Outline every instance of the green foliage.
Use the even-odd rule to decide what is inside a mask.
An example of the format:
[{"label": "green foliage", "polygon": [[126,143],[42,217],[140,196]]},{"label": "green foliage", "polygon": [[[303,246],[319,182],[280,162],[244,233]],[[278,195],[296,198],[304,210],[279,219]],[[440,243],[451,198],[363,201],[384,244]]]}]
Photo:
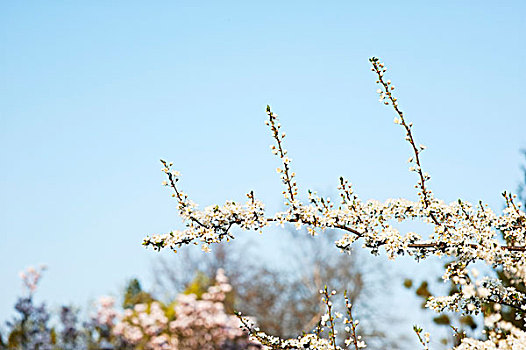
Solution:
[{"label": "green foliage", "polygon": [[213,284],[211,278],[201,271],[197,271],[195,278],[187,285],[185,290],[184,290],[183,294],[195,294],[199,300],[212,284]]},{"label": "green foliage", "polygon": [[427,281],[423,281],[420,286],[416,289],[416,295],[427,300],[428,297],[432,296],[428,288],[428,283]]},{"label": "green foliage", "polygon": [[138,279],[134,278],[129,281],[127,286],[125,289],[123,304],[123,308],[133,308],[134,305],[139,304],[147,304],[151,303],[154,299],[151,294],[144,291],[143,290],[140,283]]},{"label": "green foliage", "polygon": [[451,323],[451,321],[449,317],[445,314],[441,314],[438,316],[433,318],[433,322],[438,325],[450,325]]},{"label": "green foliage", "polygon": [[473,330],[478,327],[474,320],[470,315],[466,315],[461,317],[460,316],[459,322],[464,326],[470,327]]},{"label": "green foliage", "polygon": [[8,342],[7,344],[9,348],[11,348],[15,349],[21,347],[24,342],[23,337],[24,339],[24,333],[21,328],[17,327],[10,332],[8,338]]}]

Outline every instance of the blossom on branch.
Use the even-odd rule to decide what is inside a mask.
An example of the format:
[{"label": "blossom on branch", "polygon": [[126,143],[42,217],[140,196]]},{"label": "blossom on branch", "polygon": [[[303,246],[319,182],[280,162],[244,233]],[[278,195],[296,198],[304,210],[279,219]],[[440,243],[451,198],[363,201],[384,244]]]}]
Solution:
[{"label": "blossom on branch", "polygon": [[[526,215],[513,195],[503,192],[507,207],[499,215],[482,202],[474,204],[460,200],[448,204],[434,195],[429,186],[430,175],[423,170],[421,156],[426,147],[416,143],[413,133],[413,124],[408,121],[393,93],[394,87],[390,80],[385,80],[386,67],[378,58],[372,57],[370,61],[379,86],[377,92],[382,103],[392,106],[396,114],[394,122],[401,127],[412,153],[409,159],[410,166],[409,170],[417,175],[416,185],[418,200],[414,201],[404,198],[390,199],[382,202],[374,199],[364,200],[356,195],[350,183],[342,177],[337,185],[341,199],[336,203],[309,190],[307,203],[303,203],[298,196],[298,189],[288,152],[284,146],[285,134],[276,114],[267,106],[267,125],[275,142],[271,147],[272,153],[280,159],[281,166],[276,169],[284,186],[282,193],[287,209],[270,215],[265,212],[264,204],[256,199],[253,191],[247,195],[248,201],[244,204],[228,201],[223,205],[212,205],[201,210],[179,187],[179,172],[172,170],[172,163],[161,161],[168,180],[164,184],[171,188],[178,205],[179,214],[186,226],[184,230],[145,237],[143,244],[158,250],[165,248],[176,250],[185,244],[202,244],[203,250],[208,251],[210,246],[233,238],[232,228],[236,227],[246,230],[260,230],[269,225],[290,223],[299,228],[305,226],[313,236],[327,229],[336,229],[342,231],[342,236],[334,243],[340,250],[350,252],[356,241],[374,254],[379,254],[382,249],[391,260],[401,255],[409,255],[418,260],[433,256],[447,256],[455,258],[455,263],[449,265],[444,272],[443,278],[459,285],[461,291],[446,297],[436,297],[428,300],[427,307],[440,311],[446,309],[467,313],[481,312],[483,303],[492,302],[518,309],[525,322],[526,297],[513,286],[504,288],[496,280],[486,279],[477,284],[469,275],[468,268],[474,262],[482,262],[491,267],[501,267],[522,281],[526,281]],[[401,233],[393,223],[416,220],[433,225],[433,233],[425,238],[414,232]],[[295,340],[285,346],[291,348],[302,345],[301,341],[319,344],[312,348],[326,348],[325,340],[306,335],[304,340]],[[257,332],[263,340],[273,345],[282,341],[264,336]],[[524,336],[519,329],[505,333],[518,339]],[[469,339],[462,342],[463,349],[471,343]],[[502,232],[506,243],[499,237]]]}]

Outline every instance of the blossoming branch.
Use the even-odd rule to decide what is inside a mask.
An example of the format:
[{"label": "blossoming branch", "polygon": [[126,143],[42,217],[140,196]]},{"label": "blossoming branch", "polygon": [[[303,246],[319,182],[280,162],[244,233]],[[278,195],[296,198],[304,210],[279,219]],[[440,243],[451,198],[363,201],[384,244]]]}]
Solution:
[{"label": "blossoming branch", "polygon": [[[186,244],[201,244],[203,251],[210,251],[210,246],[234,238],[233,227],[258,231],[270,225],[293,224],[299,229],[305,226],[310,234],[317,235],[328,229],[342,230],[342,236],[334,243],[338,249],[349,252],[358,240],[376,256],[382,248],[390,259],[406,254],[418,260],[433,256],[449,256],[456,260],[445,269],[443,280],[450,280],[459,286],[459,292],[447,297],[431,297],[426,305],[438,311],[445,309],[467,313],[479,313],[484,303],[497,303],[518,309],[523,318],[526,307],[526,296],[514,287],[504,287],[500,280],[488,276],[479,280],[469,272],[469,265],[477,261],[481,261],[492,267],[501,267],[521,281],[526,281],[526,215],[514,195],[504,192],[506,207],[499,215],[481,201],[475,204],[460,200],[448,204],[434,195],[429,186],[430,175],[424,171],[421,156],[426,147],[416,143],[412,130],[413,124],[407,120],[394,93],[395,88],[391,81],[385,79],[386,67],[378,58],[372,57],[370,61],[376,80],[380,102],[393,108],[395,112],[394,123],[402,127],[412,152],[408,160],[410,165],[409,170],[417,175],[418,200],[414,201],[404,198],[389,199],[383,202],[373,199],[364,201],[356,195],[350,182],[342,177],[338,184],[340,200],[336,202],[308,190],[308,202],[304,203],[298,197],[298,186],[288,153],[284,146],[285,134],[277,116],[268,105],[266,111],[268,118],[265,123],[270,129],[274,142],[271,146],[272,153],[280,159],[281,166],[276,169],[284,185],[282,193],[287,209],[270,215],[266,212],[264,204],[256,198],[253,191],[247,194],[247,200],[244,204],[228,201],[222,205],[211,205],[201,210],[179,186],[180,173],[172,168],[174,164],[161,160],[168,180],[163,183],[174,191],[172,195],[177,201],[179,214],[185,225],[185,229],[146,237],[142,243],[157,250],[168,248],[175,251]],[[434,226],[433,233],[426,238],[415,232],[401,233],[392,223],[417,220]],[[515,331],[508,334],[515,337],[523,333]],[[461,344],[470,344],[468,339]]]}]

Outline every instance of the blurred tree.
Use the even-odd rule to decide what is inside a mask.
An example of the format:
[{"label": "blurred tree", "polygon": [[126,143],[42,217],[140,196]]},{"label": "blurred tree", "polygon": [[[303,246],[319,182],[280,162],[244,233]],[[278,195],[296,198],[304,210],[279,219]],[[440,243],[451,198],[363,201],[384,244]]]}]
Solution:
[{"label": "blurred tree", "polygon": [[49,323],[50,315],[44,303],[37,305],[34,304],[33,295],[37,288],[43,270],[45,270],[45,265],[36,269],[31,267],[20,274],[25,288],[27,292],[27,296],[19,297],[15,305],[15,311],[19,314],[6,323],[9,329],[7,341],[7,348],[24,350],[28,349],[51,350],[55,341],[55,335],[54,330],[50,328]]},{"label": "blurred tree", "polygon": [[23,297],[18,299],[15,308],[19,316],[7,323],[10,330],[8,338],[8,349],[32,349],[51,350],[53,341],[52,336],[52,331],[48,324],[50,316],[44,304],[38,306],[34,304],[31,297]]},{"label": "blurred tree", "polygon": [[[156,281],[157,292],[171,298],[173,294],[186,289],[196,294],[209,286],[217,269],[222,268],[226,271],[235,294],[235,309],[247,315],[257,315],[257,325],[271,334],[282,337],[295,337],[303,332],[308,332],[312,330],[325,312],[325,305],[320,303],[319,290],[328,285],[339,291],[347,290],[349,298],[355,303],[360,303],[359,298],[366,288],[364,284],[364,265],[358,266],[355,255],[343,254],[335,257],[332,251],[336,235],[335,231],[326,231],[323,235],[323,239],[310,237],[306,232],[300,235],[293,229],[287,239],[294,240],[302,240],[286,246],[296,246],[296,251],[287,250],[287,266],[270,268],[251,260],[248,248],[230,245],[217,245],[210,254],[194,256],[189,249],[182,250],[171,260],[161,258],[153,268]],[[398,348],[397,342],[386,334],[375,329],[373,320],[378,321],[375,314],[364,304],[357,309],[361,311],[360,319],[370,327],[362,327],[363,335],[369,337],[369,348],[385,348],[387,344],[392,349]],[[369,299],[374,293],[374,286],[369,286],[367,292]],[[377,273],[378,285],[381,285],[382,273]],[[192,276],[198,276],[192,282]],[[227,310],[230,303],[226,303]]]},{"label": "blurred tree", "polygon": [[59,319],[60,317],[61,329],[57,335],[57,342],[62,350],[74,350],[81,349],[83,345],[83,336],[82,332],[79,328],[78,319],[78,311],[70,306],[62,306],[60,309]]},{"label": "blurred tree", "polygon": [[132,278],[128,283],[125,289],[124,293],[123,304],[122,303],[123,308],[132,308],[134,305],[142,303],[147,304],[153,301],[153,297],[148,293],[143,290],[141,284],[137,278]]}]

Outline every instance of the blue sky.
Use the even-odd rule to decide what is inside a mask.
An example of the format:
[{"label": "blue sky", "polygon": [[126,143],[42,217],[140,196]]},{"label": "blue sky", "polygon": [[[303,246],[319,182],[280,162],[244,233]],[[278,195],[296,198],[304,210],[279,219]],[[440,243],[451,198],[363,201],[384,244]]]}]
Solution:
[{"label": "blue sky", "polygon": [[526,7],[522,1],[358,2],[353,1],[297,2],[162,1],[145,3],[129,1],[2,2],[0,6],[0,160],[0,314],[5,320],[21,288],[17,273],[28,265],[49,264],[39,295],[53,304],[72,301],[80,305],[101,294],[116,293],[128,277],[138,276],[148,281],[152,264],[160,255],[144,250],[140,243],[147,233],[164,232],[181,227],[168,192],[161,185],[160,157],[174,162],[183,175],[183,188],[202,205],[242,198],[251,188],[273,209],[280,209],[280,184],[275,169],[278,164],[267,148],[272,141],[264,124],[266,103],[279,114],[288,136],[287,144],[302,192],[309,188],[333,194],[340,174],[349,178],[362,198],[414,197],[415,176],[407,171],[409,151],[401,129],[392,123],[394,112],[377,102],[375,79],[367,59],[374,54],[386,62],[402,108],[415,125],[416,139],[429,147],[423,156],[423,164],[433,178],[429,186],[444,200],[484,200],[496,209],[502,206],[501,191],[515,189],[520,177],[520,148],[526,148],[526,117],[524,112],[526,44]]}]

